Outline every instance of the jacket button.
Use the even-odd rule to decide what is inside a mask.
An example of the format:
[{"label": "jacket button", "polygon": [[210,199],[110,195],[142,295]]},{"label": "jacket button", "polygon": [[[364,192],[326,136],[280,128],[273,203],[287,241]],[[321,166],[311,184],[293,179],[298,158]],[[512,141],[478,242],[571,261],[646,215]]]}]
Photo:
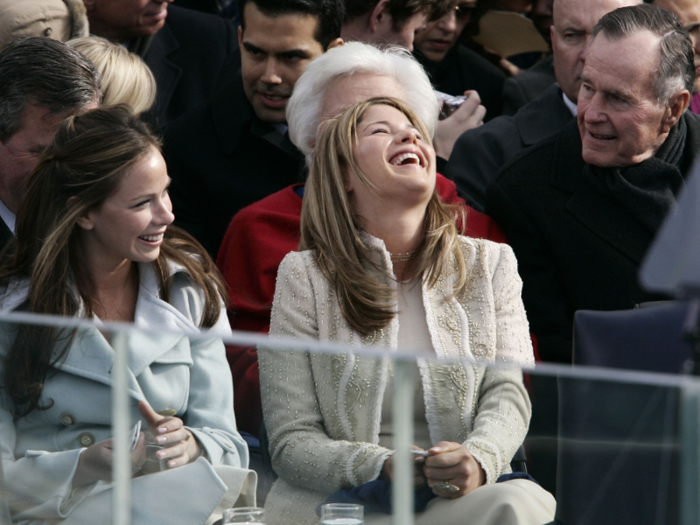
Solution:
[{"label": "jacket button", "polygon": [[93,435],[89,433],[83,433],[78,436],[78,438],[79,444],[83,447],[88,447],[94,444],[95,443],[95,439]]},{"label": "jacket button", "polygon": [[61,423],[66,426],[71,426],[75,424],[75,418],[70,414],[62,414],[60,418]]}]

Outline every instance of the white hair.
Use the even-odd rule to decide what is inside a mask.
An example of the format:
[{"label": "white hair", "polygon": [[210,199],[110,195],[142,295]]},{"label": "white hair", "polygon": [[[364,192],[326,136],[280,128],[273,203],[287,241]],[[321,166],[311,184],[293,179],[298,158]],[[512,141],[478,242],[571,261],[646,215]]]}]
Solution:
[{"label": "white hair", "polygon": [[439,104],[427,75],[421,66],[406,49],[398,46],[380,49],[371,45],[359,42],[351,42],[332,48],[311,62],[295,84],[293,93],[287,105],[286,114],[290,139],[306,157],[307,166],[311,166],[311,157],[324,99],[328,88],[335,79],[354,74],[369,73],[392,78],[403,88],[405,98],[404,103],[421,119],[429,133],[434,136],[437,125],[439,112]]}]

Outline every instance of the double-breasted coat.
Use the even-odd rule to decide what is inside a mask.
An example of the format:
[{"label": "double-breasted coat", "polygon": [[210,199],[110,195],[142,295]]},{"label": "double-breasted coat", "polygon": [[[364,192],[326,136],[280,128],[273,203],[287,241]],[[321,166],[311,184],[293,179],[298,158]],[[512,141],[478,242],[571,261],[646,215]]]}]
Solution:
[{"label": "double-breasted coat", "polygon": [[[249,490],[248,450],[236,427],[233,411],[232,381],[220,337],[231,332],[224,309],[209,336],[193,337],[182,334],[198,329],[203,307],[201,293],[192,283],[184,268],[171,264],[173,282],[169,302],[160,299],[155,271],[150,264],[139,264],[140,282],[134,324],[153,331],[126,332],[131,425],[142,419],[136,404],[145,399],[157,411],[173,410],[197,439],[206,458],[176,469],[136,478],[133,482],[133,522],[143,524],[204,523],[227,491]],[[112,369],[115,353],[104,334],[96,327],[79,328],[65,357],[47,376],[39,405],[49,408],[35,410],[26,417],[17,417],[17,409],[4,391],[0,391],[0,447],[9,502],[14,522],[41,523],[62,519],[62,523],[109,523],[111,510],[109,483],[102,482],[74,488],[72,482],[80,455],[86,447],[112,437],[111,426]],[[7,287],[0,303],[3,312],[16,308],[26,297],[27,285],[20,282]],[[15,336],[12,323],[0,324],[0,352],[4,355]],[[226,466],[226,484],[215,472],[213,467]]]}]

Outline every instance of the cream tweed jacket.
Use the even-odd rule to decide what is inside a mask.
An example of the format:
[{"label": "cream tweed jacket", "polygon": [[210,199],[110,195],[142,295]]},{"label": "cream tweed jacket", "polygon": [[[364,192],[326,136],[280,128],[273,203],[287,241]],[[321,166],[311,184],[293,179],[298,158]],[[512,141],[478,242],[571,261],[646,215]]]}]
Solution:
[{"label": "cream tweed jacket", "polygon": [[[514,254],[509,246],[488,241],[461,237],[461,246],[468,270],[467,292],[458,298],[448,299],[455,276],[445,276],[430,290],[424,280],[422,292],[430,336],[438,358],[463,358],[463,364],[447,364],[419,359],[418,368],[423,387],[427,422],[432,443],[451,441],[464,444],[484,469],[488,483],[494,483],[501,474],[509,471],[509,462],[527,433],[531,408],[519,368],[534,365],[533,352],[521,296],[521,283]],[[279,476],[266,501],[266,517],[268,524],[317,524],[315,509],[330,493],[376,479],[391,451],[378,445],[382,402],[389,371],[389,361],[350,353],[340,355],[259,349],[262,403],[273,465]],[[313,251],[290,252],[279,266],[270,333],[302,339],[339,342],[355,348],[369,345],[386,346],[389,354],[397,348],[399,320],[396,315],[388,327],[364,338],[350,328],[342,314],[333,289],[316,264]],[[372,250],[373,263],[391,276],[390,254],[380,240],[363,233]],[[488,362],[507,366],[487,367]]]}]

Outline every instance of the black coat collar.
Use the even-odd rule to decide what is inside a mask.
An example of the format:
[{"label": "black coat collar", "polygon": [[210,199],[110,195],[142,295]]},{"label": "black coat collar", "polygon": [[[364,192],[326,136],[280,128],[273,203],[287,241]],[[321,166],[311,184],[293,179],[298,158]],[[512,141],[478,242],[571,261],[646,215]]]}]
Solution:
[{"label": "black coat collar", "polygon": [[286,134],[282,135],[270,124],[259,119],[256,115],[244,92],[241,75],[238,73],[235,80],[222,88],[213,96],[210,107],[214,124],[222,149],[227,156],[233,155],[244,133],[250,133],[269,142],[295,159],[301,158],[301,154],[288,138]]},{"label": "black coat collar", "polygon": [[560,129],[572,120],[571,112],[563,101],[561,89],[558,85],[554,84],[544,91],[540,97],[520,109],[514,116],[518,132],[525,147],[529,147],[550,137],[553,129]]}]

